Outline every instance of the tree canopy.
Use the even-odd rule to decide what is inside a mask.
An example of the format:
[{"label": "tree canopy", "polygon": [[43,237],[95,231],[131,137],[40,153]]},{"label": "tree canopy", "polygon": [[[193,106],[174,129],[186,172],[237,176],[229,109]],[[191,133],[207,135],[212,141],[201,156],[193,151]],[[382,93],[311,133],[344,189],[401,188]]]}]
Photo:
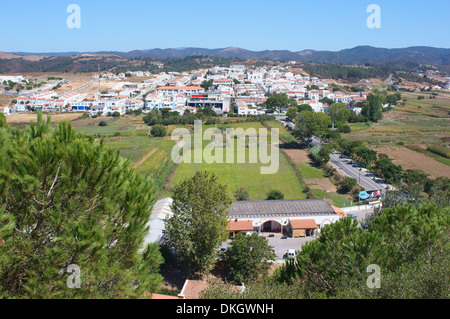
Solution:
[{"label": "tree canopy", "polygon": [[309,139],[314,136],[318,136],[319,137],[323,136],[327,133],[328,129],[331,125],[331,119],[327,114],[323,113],[317,113],[310,111],[304,111],[299,113],[296,119],[296,124],[294,132],[295,135],[303,139]]},{"label": "tree canopy", "polygon": [[168,239],[168,243],[174,247],[180,259],[187,262],[192,266],[192,271],[201,273],[211,268],[217,256],[219,245],[228,238],[228,234],[227,228],[228,222],[228,208],[231,204],[231,199],[228,194],[226,186],[219,183],[216,176],[207,172],[197,171],[194,176],[183,181],[174,188],[173,193],[173,202],[172,206],[173,216],[166,221],[166,234]]},{"label": "tree canopy", "polygon": [[[0,296],[8,298],[112,298],[139,297],[156,290],[163,280],[157,271],[162,260],[157,246],[143,247],[143,240],[148,230],[146,226],[155,197],[155,191],[152,181],[135,173],[130,162],[122,159],[118,153],[105,148],[103,142],[96,142],[92,136],[88,137],[76,133],[69,122],[59,122],[54,130],[50,125],[50,116],[46,123],[39,112],[37,123],[29,126],[24,130],[0,129],[0,151],[2,160],[0,164],[0,238],[4,238],[0,247]],[[71,264],[80,268],[80,289],[68,288]]]}]

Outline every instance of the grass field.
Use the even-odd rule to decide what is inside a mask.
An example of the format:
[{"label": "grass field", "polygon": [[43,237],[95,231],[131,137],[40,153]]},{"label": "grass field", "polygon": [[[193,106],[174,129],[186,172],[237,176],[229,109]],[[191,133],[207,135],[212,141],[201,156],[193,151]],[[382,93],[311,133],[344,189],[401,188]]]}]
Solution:
[{"label": "grass field", "polygon": [[304,179],[305,178],[325,178],[324,173],[321,169],[314,167],[313,163],[302,162],[300,163],[296,163],[296,164],[300,171]]},{"label": "grass field", "polygon": [[[261,163],[259,160],[255,163],[251,163],[249,156],[249,147],[238,148],[235,142],[234,163],[226,163],[226,152],[223,153],[223,163],[208,163],[203,159],[201,163],[181,163],[172,181],[171,186],[175,185],[183,180],[192,176],[199,170],[207,171],[216,174],[220,181],[228,186],[228,191],[232,194],[239,188],[245,188],[248,192],[251,200],[263,200],[267,198],[267,193],[272,189],[276,189],[284,193],[286,199],[303,199],[307,197],[303,192],[303,186],[282,152],[279,153],[279,169],[275,174],[265,175],[261,174],[261,167],[270,165]],[[228,127],[248,129],[253,128],[258,131],[261,128],[265,128],[259,123],[237,123],[228,125]],[[210,141],[203,141],[202,145],[203,151],[207,145],[211,143]],[[192,152],[187,152],[184,157],[193,159]],[[238,163],[238,159],[241,155],[245,159],[245,163]],[[270,143],[270,135],[267,142]],[[218,142],[223,144],[224,140]],[[259,155],[259,145],[257,149]]]},{"label": "grass field", "polygon": [[311,191],[317,199],[321,199],[325,198],[325,200],[327,200],[332,204],[338,207],[342,208],[342,207],[355,205],[350,198],[344,195],[338,194],[334,192],[326,192],[324,197],[324,191],[320,189],[312,189]]}]

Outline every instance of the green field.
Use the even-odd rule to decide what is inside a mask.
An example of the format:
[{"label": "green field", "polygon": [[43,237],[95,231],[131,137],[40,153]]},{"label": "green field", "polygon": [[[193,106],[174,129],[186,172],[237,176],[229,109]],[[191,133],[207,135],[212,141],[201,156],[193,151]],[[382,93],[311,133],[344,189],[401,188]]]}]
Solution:
[{"label": "green field", "polygon": [[333,202],[335,206],[342,208],[342,207],[356,205],[357,203],[352,202],[347,196],[335,193],[326,192],[325,197],[324,196],[324,191],[320,189],[312,189],[311,191],[315,197],[315,198],[320,199],[331,199]]},{"label": "green field", "polygon": [[[217,157],[223,159],[223,163],[207,163],[204,157],[201,163],[194,163],[193,151],[189,151],[184,154],[185,158],[190,158],[192,163],[181,163],[178,168],[170,186],[173,186],[185,179],[194,175],[196,171],[203,170],[213,173],[218,176],[220,182],[228,185],[228,191],[232,194],[239,188],[245,188],[248,192],[251,200],[263,200],[267,198],[267,193],[272,189],[276,189],[284,193],[286,199],[303,199],[307,197],[303,192],[303,186],[297,177],[293,169],[282,152],[279,153],[279,166],[278,171],[274,174],[265,175],[261,174],[261,167],[266,167],[270,165],[261,163],[258,155],[258,160],[255,164],[250,162],[250,149],[246,147],[240,149],[235,142],[233,163],[226,163],[226,152],[224,149],[221,156]],[[265,128],[259,123],[239,123],[229,125],[230,127],[247,129],[254,128],[258,133],[260,128]],[[202,150],[204,151],[211,141],[202,141]],[[225,139],[217,142],[223,147]],[[242,157],[245,163],[238,163],[238,159]],[[259,146],[255,149],[259,154],[260,149]],[[214,151],[211,155],[218,155]],[[270,145],[269,143],[268,149],[270,154]],[[270,136],[266,139],[270,142]]]},{"label": "green field", "polygon": [[314,167],[312,163],[298,163],[296,164],[299,169],[301,173],[303,178],[325,178],[324,173],[322,170],[315,167]]}]

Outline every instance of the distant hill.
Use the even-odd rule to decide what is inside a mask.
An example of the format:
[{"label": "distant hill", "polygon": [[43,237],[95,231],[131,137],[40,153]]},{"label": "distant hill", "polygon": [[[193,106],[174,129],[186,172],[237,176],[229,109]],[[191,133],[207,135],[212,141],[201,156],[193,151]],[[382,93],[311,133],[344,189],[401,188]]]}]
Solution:
[{"label": "distant hill", "polygon": [[[55,53],[26,53],[22,52],[4,53],[3,56],[7,56],[11,61],[11,58],[29,60],[28,56],[34,56],[59,57],[64,60],[63,64],[70,69],[70,63],[67,59],[63,59],[69,57],[76,59],[81,56],[89,55],[104,58],[108,57],[121,60],[121,58],[129,59],[142,58],[148,58],[160,60],[174,58],[182,59],[191,56],[207,56],[221,58],[235,58],[247,60],[257,60],[288,61],[337,64],[345,65],[366,64],[401,66],[434,65],[450,71],[450,49],[428,47],[422,46],[395,49],[377,48],[369,46],[359,46],[354,48],[337,51],[324,51],[306,50],[295,52],[287,50],[275,50],[253,51],[240,48],[232,47],[217,49],[193,48],[180,48],[137,50],[126,52],[105,51],[99,52],[77,52]],[[29,65],[30,61],[27,61],[26,69],[32,69],[33,67]],[[0,62],[2,58],[2,54],[0,54]],[[0,72],[5,70],[0,69]]]},{"label": "distant hill", "polygon": [[396,49],[377,48],[369,46],[361,46],[350,49],[347,49],[335,52],[331,51],[321,51],[307,50],[296,52],[285,50],[276,50],[254,51],[246,50],[241,48],[207,49],[199,48],[165,49],[137,50],[125,53],[115,52],[115,54],[130,58],[140,57],[144,57],[160,59],[171,58],[182,58],[195,55],[202,55],[229,58],[240,58],[250,60],[294,61],[301,62],[327,63],[336,64],[360,64],[369,63],[373,64],[388,63],[403,61],[408,61],[423,64],[443,65],[450,64],[450,49],[444,49],[429,47],[415,47]]}]

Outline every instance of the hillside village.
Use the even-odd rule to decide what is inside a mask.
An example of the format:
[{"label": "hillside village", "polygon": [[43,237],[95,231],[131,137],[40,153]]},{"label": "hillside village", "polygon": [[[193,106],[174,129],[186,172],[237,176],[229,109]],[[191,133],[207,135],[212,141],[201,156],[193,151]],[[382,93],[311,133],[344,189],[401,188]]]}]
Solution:
[{"label": "hillside village", "polygon": [[[308,104],[316,112],[326,112],[329,105],[323,102],[325,98],[333,103],[342,103],[359,115],[362,109],[356,104],[365,101],[374,86],[370,81],[366,80],[362,91],[342,91],[335,80],[307,76],[290,67],[293,62],[282,67],[260,68],[249,68],[244,65],[233,65],[229,67],[215,67],[211,69],[202,69],[184,73],[164,72],[154,75],[147,71],[133,71],[118,73],[104,72],[92,75],[92,80],[74,89],[61,93],[68,81],[61,79],[37,88],[32,88],[27,85],[32,80],[19,76],[0,76],[0,83],[12,86],[16,83],[25,85],[31,90],[22,90],[18,93],[3,92],[13,96],[13,103],[2,107],[2,112],[6,115],[33,110],[52,111],[89,111],[91,116],[112,114],[116,112],[122,115],[129,111],[141,110],[145,112],[155,109],[167,108],[182,114],[187,110],[194,114],[198,108],[211,107],[218,115],[231,112],[241,116],[266,114],[268,110],[264,108],[264,103],[270,94],[284,93],[299,104]],[[105,79],[117,82],[107,90],[97,90],[96,94],[85,93],[83,89],[89,86],[94,87]],[[444,86],[427,87],[422,85],[421,90],[450,90],[450,79],[447,78]],[[145,77],[145,80],[128,82],[131,77],[137,79]],[[403,88],[403,84],[396,84],[397,89]],[[55,88],[60,88],[58,93]]]}]

